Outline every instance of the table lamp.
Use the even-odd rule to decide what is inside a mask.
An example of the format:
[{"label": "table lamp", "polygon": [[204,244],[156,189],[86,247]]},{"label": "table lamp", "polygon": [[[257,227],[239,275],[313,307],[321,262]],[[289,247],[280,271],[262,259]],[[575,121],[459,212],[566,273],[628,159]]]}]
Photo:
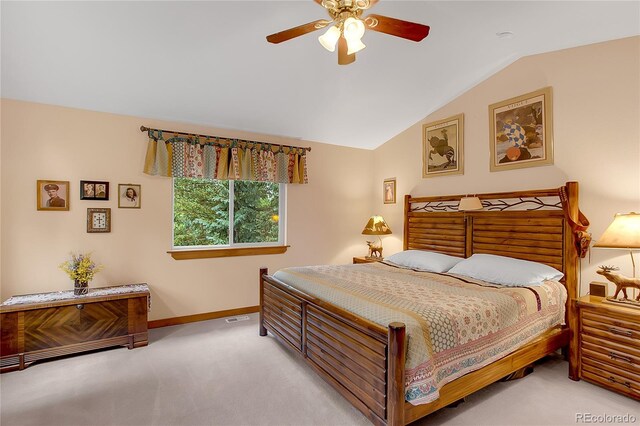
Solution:
[{"label": "table lamp", "polygon": [[471,197],[465,196],[460,199],[458,207],[458,211],[482,210],[483,206],[480,198],[475,196]]},{"label": "table lamp", "polygon": [[369,254],[365,257],[368,259],[373,259],[382,260],[382,243],[380,235],[392,234],[392,232],[382,216],[376,215],[370,217],[362,233],[364,235],[374,235],[379,237],[379,243],[367,241],[369,248]]},{"label": "table lamp", "polygon": [[[626,214],[616,214],[613,221],[605,231],[602,236],[593,246],[597,248],[603,248],[622,249],[629,250],[632,263],[633,278],[625,277],[617,273],[610,273],[616,268],[610,267],[600,267],[597,273],[606,277],[607,279],[615,284],[617,289],[614,298],[616,297],[619,291],[626,287],[640,288],[640,280],[635,279],[636,273],[635,263],[633,253],[634,250],[640,250],[640,213],[631,212]],[[627,291],[622,291],[625,295]]]}]

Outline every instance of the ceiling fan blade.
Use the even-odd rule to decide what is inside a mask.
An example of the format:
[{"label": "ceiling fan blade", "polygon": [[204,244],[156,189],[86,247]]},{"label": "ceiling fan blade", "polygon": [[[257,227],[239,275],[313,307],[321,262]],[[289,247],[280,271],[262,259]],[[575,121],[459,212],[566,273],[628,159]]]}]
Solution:
[{"label": "ceiling fan blade", "polygon": [[318,20],[292,28],[270,35],[266,37],[267,41],[271,43],[277,44],[294,38],[317,30],[326,27],[331,21],[322,19]]},{"label": "ceiling fan blade", "polygon": [[338,41],[338,65],[347,65],[355,62],[356,56],[355,58],[355,53],[350,55],[347,53],[348,47],[346,39],[342,35]]},{"label": "ceiling fan blade", "polygon": [[397,19],[380,15],[371,14],[364,18],[364,22],[366,27],[374,31],[380,32],[418,42],[424,39],[429,33],[430,27],[425,25]]}]

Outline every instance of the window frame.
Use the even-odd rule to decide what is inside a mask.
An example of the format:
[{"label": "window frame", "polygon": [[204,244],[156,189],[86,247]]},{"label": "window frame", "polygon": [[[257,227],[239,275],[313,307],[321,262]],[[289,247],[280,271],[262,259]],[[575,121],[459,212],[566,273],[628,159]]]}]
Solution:
[{"label": "window frame", "polygon": [[278,210],[278,241],[270,242],[233,243],[234,214],[235,204],[235,180],[228,180],[229,196],[229,244],[223,245],[174,246],[175,236],[175,176],[172,181],[171,249],[166,253],[170,254],[177,260],[200,258],[236,256],[267,254],[278,254],[286,252],[288,247],[286,240],[287,185],[283,183],[277,183],[279,188],[278,195],[279,199]]}]

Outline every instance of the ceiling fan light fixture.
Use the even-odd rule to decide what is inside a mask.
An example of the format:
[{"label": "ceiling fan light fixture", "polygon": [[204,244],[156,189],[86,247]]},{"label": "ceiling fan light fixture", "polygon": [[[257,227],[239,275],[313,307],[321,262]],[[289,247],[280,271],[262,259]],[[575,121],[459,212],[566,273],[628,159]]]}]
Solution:
[{"label": "ceiling fan light fixture", "polygon": [[338,40],[340,36],[340,30],[336,26],[332,26],[321,36],[318,39],[321,45],[330,52],[334,52]]},{"label": "ceiling fan light fixture", "polygon": [[359,19],[352,17],[350,17],[345,20],[343,30],[344,37],[348,40],[353,39],[360,39],[364,35],[365,29],[364,23]]},{"label": "ceiling fan light fixture", "polygon": [[365,48],[367,46],[358,38],[347,39],[347,48],[348,46],[347,54],[350,55],[358,52]]},{"label": "ceiling fan light fixture", "polygon": [[366,47],[362,40],[366,29],[417,42],[422,40],[429,34],[430,26],[381,15],[372,14],[364,16],[361,15],[371,7],[377,4],[380,0],[313,0],[318,4],[325,8],[331,19],[321,19],[268,35],[266,38],[269,43],[278,44],[326,27],[326,32],[318,38],[320,44],[327,50],[331,52],[338,51],[338,65],[346,65],[353,63],[357,59],[355,54]]}]

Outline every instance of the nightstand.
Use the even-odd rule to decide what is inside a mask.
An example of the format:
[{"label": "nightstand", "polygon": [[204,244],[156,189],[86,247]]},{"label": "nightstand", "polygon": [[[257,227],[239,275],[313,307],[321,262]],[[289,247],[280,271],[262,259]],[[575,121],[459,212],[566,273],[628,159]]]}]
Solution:
[{"label": "nightstand", "polygon": [[364,257],[353,257],[353,264],[368,263],[373,263],[381,261],[383,259],[372,259]]},{"label": "nightstand", "polygon": [[579,324],[579,339],[578,354],[579,378],[633,398],[640,400],[640,309],[603,302],[604,298],[593,296],[585,296],[577,300]]}]

